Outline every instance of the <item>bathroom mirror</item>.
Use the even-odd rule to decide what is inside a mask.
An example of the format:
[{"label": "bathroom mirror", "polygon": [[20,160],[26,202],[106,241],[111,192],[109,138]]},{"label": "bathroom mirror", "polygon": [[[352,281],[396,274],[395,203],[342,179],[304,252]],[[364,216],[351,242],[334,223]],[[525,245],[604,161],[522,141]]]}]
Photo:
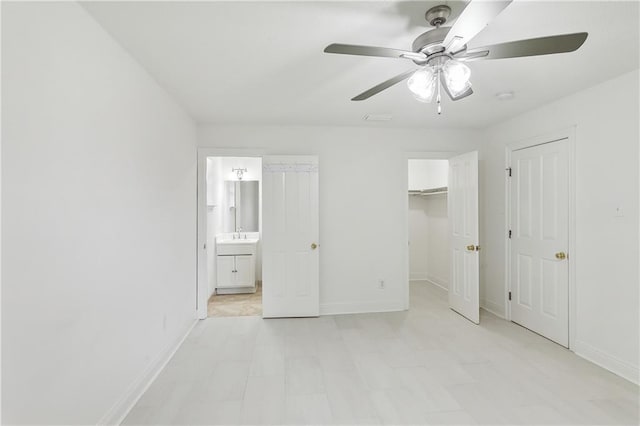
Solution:
[{"label": "bathroom mirror", "polygon": [[227,208],[228,219],[226,221],[226,232],[258,232],[259,220],[259,181],[225,181],[225,193],[227,200]]}]

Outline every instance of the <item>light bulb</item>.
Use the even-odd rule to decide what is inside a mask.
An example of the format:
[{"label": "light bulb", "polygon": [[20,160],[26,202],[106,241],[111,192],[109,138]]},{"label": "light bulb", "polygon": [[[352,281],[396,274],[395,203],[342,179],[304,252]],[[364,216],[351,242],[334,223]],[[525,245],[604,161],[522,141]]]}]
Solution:
[{"label": "light bulb", "polygon": [[449,60],[444,65],[442,69],[444,74],[445,83],[451,94],[456,97],[467,91],[471,86],[469,81],[471,73],[470,69],[464,64],[454,60]]},{"label": "light bulb", "polygon": [[425,67],[418,70],[408,79],[407,84],[409,90],[413,93],[416,100],[427,103],[432,100],[435,89],[435,75],[431,67]]}]

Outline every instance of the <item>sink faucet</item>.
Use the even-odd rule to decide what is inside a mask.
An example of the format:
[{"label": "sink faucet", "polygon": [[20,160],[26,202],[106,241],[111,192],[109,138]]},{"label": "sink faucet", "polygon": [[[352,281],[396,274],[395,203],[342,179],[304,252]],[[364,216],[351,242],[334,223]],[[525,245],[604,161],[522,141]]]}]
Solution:
[{"label": "sink faucet", "polygon": [[[237,233],[237,239],[241,239],[241,237],[242,227],[238,227],[236,231]],[[234,234],[233,238],[236,239],[236,235]],[[245,237],[246,239],[246,235],[245,233]]]}]

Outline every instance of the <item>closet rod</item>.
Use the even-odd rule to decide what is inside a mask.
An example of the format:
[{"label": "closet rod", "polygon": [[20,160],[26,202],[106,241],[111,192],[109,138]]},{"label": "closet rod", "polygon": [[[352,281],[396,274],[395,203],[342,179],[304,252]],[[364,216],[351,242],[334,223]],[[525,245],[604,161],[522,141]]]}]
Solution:
[{"label": "closet rod", "polygon": [[439,187],[441,188],[436,188],[421,190],[409,190],[409,195],[419,196],[423,196],[441,194],[445,194],[449,191],[447,187]]}]

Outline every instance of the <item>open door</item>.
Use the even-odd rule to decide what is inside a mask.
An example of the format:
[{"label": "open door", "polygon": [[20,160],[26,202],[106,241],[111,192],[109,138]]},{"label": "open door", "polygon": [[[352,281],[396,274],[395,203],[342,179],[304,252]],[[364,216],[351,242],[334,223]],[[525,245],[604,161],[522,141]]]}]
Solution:
[{"label": "open door", "polygon": [[448,204],[451,254],[450,259],[450,271],[449,302],[450,308],[477,324],[479,323],[479,263],[478,200],[478,152],[474,151],[449,159]]},{"label": "open door", "polygon": [[263,283],[263,317],[310,317],[319,315],[319,248],[318,239],[319,233],[318,204],[318,159],[314,156],[265,156],[263,160],[263,235],[262,239]]}]

